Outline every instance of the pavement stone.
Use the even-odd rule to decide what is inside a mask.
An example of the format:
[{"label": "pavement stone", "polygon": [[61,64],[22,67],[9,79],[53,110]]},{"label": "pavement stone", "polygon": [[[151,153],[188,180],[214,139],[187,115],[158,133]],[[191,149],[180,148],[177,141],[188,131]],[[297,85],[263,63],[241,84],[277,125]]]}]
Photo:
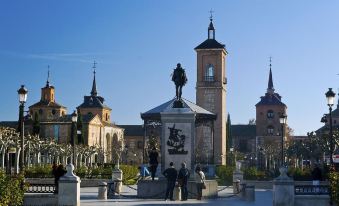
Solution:
[{"label": "pavement stone", "polygon": [[[190,199],[187,201],[165,201],[162,199],[140,199],[136,198],[136,191],[128,187],[123,186],[123,190],[122,197],[114,199],[102,200],[97,200],[98,189],[97,187],[87,188],[81,188],[81,206],[108,206],[112,205],[127,206],[141,205],[142,206],[153,205],[151,206],[162,205],[183,205],[187,206],[192,205],[199,205],[228,206],[226,205],[235,206],[268,206],[272,205],[272,190],[256,189],[255,192],[255,196],[256,200],[253,202],[248,202],[239,199],[239,197],[232,195],[233,190],[232,186],[220,192],[219,193],[219,197],[215,199],[207,199],[200,201],[194,199]],[[137,186],[135,185],[131,188],[136,188]],[[223,189],[222,185],[219,190]]]}]

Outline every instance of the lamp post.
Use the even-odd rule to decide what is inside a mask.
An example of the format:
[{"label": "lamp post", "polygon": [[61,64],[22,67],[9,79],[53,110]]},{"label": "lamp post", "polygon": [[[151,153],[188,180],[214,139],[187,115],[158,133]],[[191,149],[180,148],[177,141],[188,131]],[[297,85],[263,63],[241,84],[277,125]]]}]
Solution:
[{"label": "lamp post", "polygon": [[23,171],[24,167],[24,105],[27,99],[27,95],[28,91],[24,86],[25,85],[21,85],[21,88],[17,91],[18,93],[20,106],[19,107],[19,115],[20,131],[20,135],[21,143],[20,148],[21,146],[20,159],[20,171]]},{"label": "lamp post", "polygon": [[72,139],[71,143],[73,148],[73,164],[75,167],[76,161],[76,157],[75,144],[75,140],[77,132],[76,133],[77,129],[76,126],[77,128],[76,122],[77,124],[77,119],[78,119],[76,111],[74,109],[74,111],[71,115],[72,122],[71,137],[71,141]]},{"label": "lamp post", "polygon": [[283,114],[281,114],[279,118],[281,125],[282,134],[281,145],[281,166],[283,167],[285,166],[284,155],[284,134],[285,126],[287,119],[287,114],[286,116],[283,112]]},{"label": "lamp post", "polygon": [[329,135],[330,139],[330,163],[332,169],[333,167],[333,155],[334,147],[333,138],[332,121],[332,107],[334,104],[334,100],[335,94],[332,90],[332,88],[328,88],[330,89],[325,93],[325,95],[327,99],[327,104],[329,107],[329,121],[330,131]]}]

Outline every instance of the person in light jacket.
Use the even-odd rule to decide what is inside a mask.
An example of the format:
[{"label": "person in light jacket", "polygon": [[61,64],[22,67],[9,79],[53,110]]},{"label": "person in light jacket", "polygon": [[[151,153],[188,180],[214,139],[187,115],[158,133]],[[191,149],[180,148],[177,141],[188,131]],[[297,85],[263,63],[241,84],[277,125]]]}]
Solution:
[{"label": "person in light jacket", "polygon": [[205,175],[202,171],[200,166],[197,166],[195,170],[195,174],[194,176],[197,188],[197,200],[201,200],[202,196],[202,191],[205,180]]}]

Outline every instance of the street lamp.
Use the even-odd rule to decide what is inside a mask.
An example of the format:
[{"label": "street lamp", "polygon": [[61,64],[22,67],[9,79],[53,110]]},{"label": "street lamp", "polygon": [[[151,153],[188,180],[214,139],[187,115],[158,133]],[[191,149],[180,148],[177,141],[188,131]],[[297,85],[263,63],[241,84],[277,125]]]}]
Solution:
[{"label": "street lamp", "polygon": [[332,88],[328,88],[330,89],[325,93],[327,100],[327,104],[329,107],[329,121],[330,131],[329,135],[330,139],[330,161],[331,169],[333,166],[333,156],[334,146],[333,139],[332,122],[332,107],[334,104],[334,100],[335,94],[332,90]]},{"label": "street lamp", "polygon": [[28,91],[24,86],[25,85],[21,85],[21,88],[17,91],[18,93],[20,106],[19,107],[19,114],[20,132],[21,145],[20,160],[20,170],[23,171],[24,167],[24,105],[27,99],[27,95]]},{"label": "street lamp", "polygon": [[76,134],[77,129],[77,125],[76,125],[78,117],[76,112],[74,109],[74,111],[71,115],[72,125],[71,134],[71,138],[72,142],[71,142],[73,149],[73,164],[75,167],[76,162],[76,158],[75,143]]},{"label": "street lamp", "polygon": [[285,166],[284,155],[284,132],[285,126],[287,119],[287,115],[285,115],[284,113],[280,115],[279,120],[281,124],[282,135],[281,144],[281,166]]}]

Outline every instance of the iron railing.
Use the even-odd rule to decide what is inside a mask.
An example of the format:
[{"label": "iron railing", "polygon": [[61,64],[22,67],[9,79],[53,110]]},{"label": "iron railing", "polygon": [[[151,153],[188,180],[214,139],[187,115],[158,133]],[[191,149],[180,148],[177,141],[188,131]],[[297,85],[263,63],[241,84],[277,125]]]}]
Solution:
[{"label": "iron railing", "polygon": [[317,186],[313,185],[296,185],[295,188],[295,195],[329,195],[330,191],[329,190],[329,186],[327,185],[321,185]]}]

